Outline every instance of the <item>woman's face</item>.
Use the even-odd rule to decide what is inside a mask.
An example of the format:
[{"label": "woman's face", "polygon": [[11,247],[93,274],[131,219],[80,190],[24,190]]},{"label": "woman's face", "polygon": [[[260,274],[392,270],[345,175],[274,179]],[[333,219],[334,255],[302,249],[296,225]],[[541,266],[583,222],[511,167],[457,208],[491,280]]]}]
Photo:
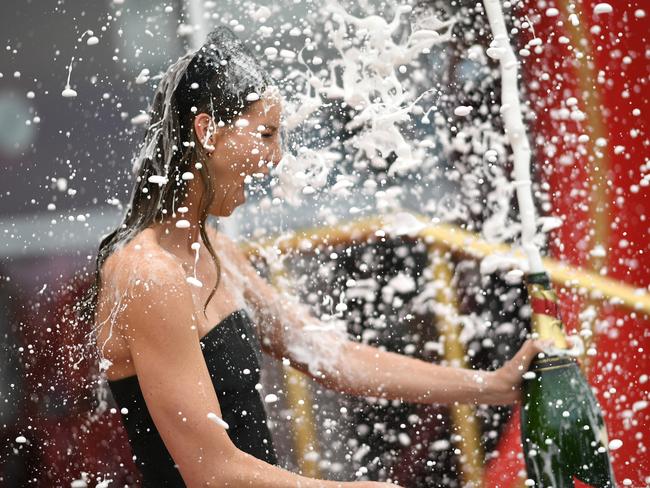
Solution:
[{"label": "woman's face", "polygon": [[250,177],[259,177],[269,173],[270,167],[278,164],[282,156],[280,133],[281,101],[275,97],[264,97],[250,104],[246,111],[231,124],[223,127],[208,127],[208,135],[213,132],[209,139],[201,129],[196,132],[208,152],[206,160],[215,188],[215,196],[209,211],[211,215],[224,216],[231,215],[235,208],[245,202],[245,178]]}]

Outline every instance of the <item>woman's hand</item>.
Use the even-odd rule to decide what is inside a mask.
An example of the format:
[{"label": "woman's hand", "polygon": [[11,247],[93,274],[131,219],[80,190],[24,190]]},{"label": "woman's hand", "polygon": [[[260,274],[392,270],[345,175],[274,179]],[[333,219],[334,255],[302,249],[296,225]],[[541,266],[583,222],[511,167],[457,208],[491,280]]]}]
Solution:
[{"label": "woman's hand", "polygon": [[486,398],[482,399],[481,403],[487,403],[497,405],[501,404],[504,405],[511,404],[520,401],[521,397],[521,389],[522,375],[528,371],[531,361],[541,352],[548,348],[552,345],[552,341],[541,341],[528,339],[512,359],[507,362],[499,369],[491,373]]},{"label": "woman's hand", "polygon": [[355,488],[400,488],[400,486],[395,484],[384,482],[357,482],[355,483],[354,484]]}]

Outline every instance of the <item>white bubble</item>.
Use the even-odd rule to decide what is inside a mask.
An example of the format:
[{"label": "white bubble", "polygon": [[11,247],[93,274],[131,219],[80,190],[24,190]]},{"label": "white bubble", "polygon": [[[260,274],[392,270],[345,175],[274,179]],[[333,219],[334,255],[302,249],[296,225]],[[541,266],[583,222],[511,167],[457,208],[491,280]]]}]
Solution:
[{"label": "white bubble", "polygon": [[610,441],[608,445],[608,448],[613,451],[618,449],[623,446],[623,441],[619,439],[614,439]]},{"label": "white bubble", "polygon": [[492,149],[488,149],[484,154],[485,159],[489,162],[493,163],[497,161],[498,159],[498,153],[496,150]]},{"label": "white bubble", "polygon": [[166,184],[168,182],[168,178],[166,176],[162,175],[152,175],[148,177],[148,182],[153,184],[157,184],[161,186]]},{"label": "white bubble", "polygon": [[149,122],[149,116],[147,113],[143,112],[131,118],[130,123],[135,126],[142,125],[143,125]]},{"label": "white bubble", "polygon": [[407,446],[411,445],[411,439],[409,435],[401,431],[398,435],[398,439],[399,443],[403,446]]},{"label": "white bubble", "polygon": [[265,402],[268,403],[274,403],[278,401],[278,399],[277,395],[270,393],[272,394],[267,394],[264,399]]},{"label": "white bubble", "polygon": [[265,56],[269,57],[273,57],[277,55],[278,51],[276,48],[272,47],[267,47],[264,51]]},{"label": "white bubble", "polygon": [[509,271],[504,275],[504,278],[507,284],[514,285],[521,283],[523,279],[524,273],[522,270],[518,269],[514,269]]},{"label": "white bubble", "polygon": [[291,60],[295,58],[296,57],[296,53],[292,51],[286,49],[282,49],[279,53],[282,58],[286,60]]},{"label": "white bubble", "polygon": [[27,443],[27,439],[24,436],[20,435],[16,437],[15,442],[20,444],[24,444]]},{"label": "white bubble", "polygon": [[414,279],[410,276],[406,274],[400,272],[388,282],[387,286],[390,286],[395,292],[403,294],[410,293],[416,289],[417,285]]},{"label": "white bubble", "polygon": [[607,3],[599,3],[595,5],[593,10],[594,14],[598,15],[602,14],[611,13],[613,12],[613,9],[611,5]]},{"label": "white bubble", "polygon": [[466,116],[470,114],[470,113],[473,109],[474,108],[470,106],[466,106],[460,105],[462,106],[457,106],[454,110],[454,114],[457,116]]},{"label": "white bubble", "polygon": [[214,413],[210,411],[207,415],[207,418],[216,424],[222,427],[227,430],[229,429],[229,426],[227,422],[226,422],[220,417]]},{"label": "white bubble", "polygon": [[149,69],[145,68],[143,68],[138,75],[135,80],[136,85],[137,84],[142,84],[146,83],[149,79],[149,75],[150,73]]},{"label": "white bubble", "polygon": [[86,42],[89,46],[97,45],[99,42],[99,41],[98,37],[94,36],[92,36],[88,38]]},{"label": "white bubble", "polygon": [[506,53],[505,49],[498,47],[491,47],[486,50],[486,54],[492,59],[498,60],[502,56]]},{"label": "white bubble", "polygon": [[259,21],[260,22],[265,22],[271,15],[271,11],[269,8],[265,6],[261,6],[255,11],[251,13],[251,17],[255,20]]},{"label": "white bubble", "polygon": [[270,36],[273,32],[273,28],[269,26],[260,26],[259,30],[258,28],[260,34],[264,37]]},{"label": "white bubble", "polygon": [[589,253],[591,256],[596,257],[605,257],[606,255],[606,249],[601,245],[596,245]]},{"label": "white bubble", "polygon": [[190,223],[189,221],[184,219],[180,219],[175,223],[176,228],[185,229],[190,227]]},{"label": "white bubble", "polygon": [[67,85],[65,89],[61,93],[63,97],[68,98],[73,98],[77,96],[77,92],[68,85]]},{"label": "white bubble", "polygon": [[58,190],[62,192],[66,191],[68,187],[68,182],[66,178],[62,177],[61,177],[56,180],[56,185]]},{"label": "white bubble", "polygon": [[186,277],[186,282],[189,284],[198,288],[202,288],[203,287],[203,283],[199,280],[196,278],[192,276],[188,276],[190,277]]}]

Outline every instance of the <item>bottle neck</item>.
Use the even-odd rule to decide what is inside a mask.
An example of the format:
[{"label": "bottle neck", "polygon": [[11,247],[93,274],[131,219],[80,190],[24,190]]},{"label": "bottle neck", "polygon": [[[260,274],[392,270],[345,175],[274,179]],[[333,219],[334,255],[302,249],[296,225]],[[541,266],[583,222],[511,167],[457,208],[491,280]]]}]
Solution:
[{"label": "bottle neck", "polygon": [[531,323],[532,332],[541,340],[553,340],[555,347],[559,349],[568,349],[569,347],[564,331],[564,327],[560,315],[558,299],[553,289],[548,276],[546,273],[531,274],[527,278],[527,286],[530,305],[532,310]]}]

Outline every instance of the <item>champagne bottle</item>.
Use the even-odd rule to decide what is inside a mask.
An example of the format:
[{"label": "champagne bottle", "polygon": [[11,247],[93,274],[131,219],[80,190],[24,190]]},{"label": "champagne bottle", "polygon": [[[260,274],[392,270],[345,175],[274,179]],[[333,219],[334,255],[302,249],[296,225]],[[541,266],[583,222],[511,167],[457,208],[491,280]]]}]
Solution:
[{"label": "champagne bottle", "polygon": [[540,355],[532,362],[529,372],[525,373],[522,387],[521,432],[528,478],[526,485],[538,488],[563,488],[574,487],[575,478],[595,488],[616,487],[608,450],[608,439],[600,407],[588,383],[580,370],[576,360],[563,352],[569,350],[563,324],[560,317],[557,297],[552,288],[548,274],[544,273],[528,274],[527,281],[529,299],[532,310],[532,331],[542,340],[553,340],[554,346],[550,355]]}]

